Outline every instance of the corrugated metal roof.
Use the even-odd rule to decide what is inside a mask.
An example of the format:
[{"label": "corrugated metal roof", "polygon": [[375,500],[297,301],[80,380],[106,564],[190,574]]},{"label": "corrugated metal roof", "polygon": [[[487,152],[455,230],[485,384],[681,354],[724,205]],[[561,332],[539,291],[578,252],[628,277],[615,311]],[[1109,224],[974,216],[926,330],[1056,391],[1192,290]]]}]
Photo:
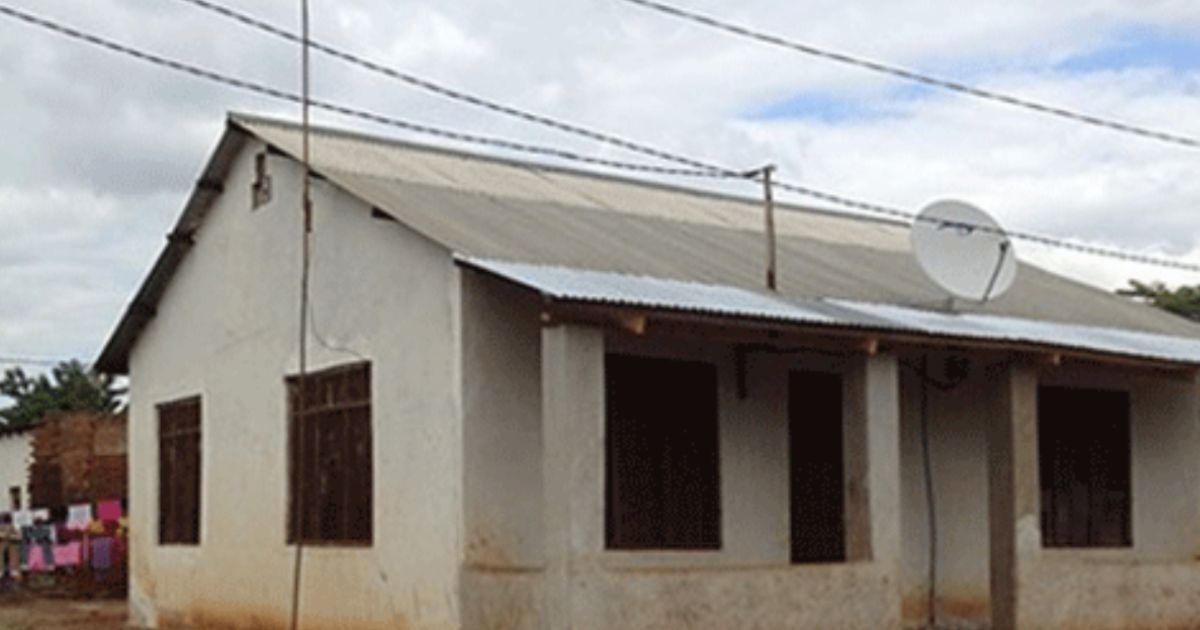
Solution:
[{"label": "corrugated metal roof", "polygon": [[[763,285],[764,244],[761,202],[638,181],[436,149],[331,130],[318,130],[313,136],[314,169],[350,193],[385,210],[416,231],[461,255],[658,277],[756,290]],[[779,293],[787,298],[832,298],[920,307],[944,303],[947,295],[929,281],[910,254],[907,225],[784,205],[777,217]],[[976,312],[1200,337],[1200,327],[1183,319],[1024,264],[1011,291],[986,305],[961,305],[962,309]],[[236,116],[233,123],[293,156],[300,151],[300,134],[293,124]]]},{"label": "corrugated metal roof", "polygon": [[553,300],[765,320],[811,326],[862,329],[948,338],[1024,344],[1179,363],[1200,364],[1200,339],[1145,333],[1113,328],[1068,324],[997,315],[924,310],[908,307],[842,300],[784,298],[774,294],[735,287],[624,274],[495,260],[460,258],[458,262],[536,291]]},{"label": "corrugated metal roof", "polygon": [[[760,292],[763,282],[764,245],[761,202],[648,182],[459,152],[328,129],[316,129],[313,134],[314,170],[350,194],[386,211],[410,228],[458,255],[658,278]],[[943,303],[946,295],[928,280],[910,254],[906,225],[783,204],[777,216],[779,295],[792,302],[832,299],[918,308]],[[128,354],[187,250],[190,236],[200,225],[245,137],[252,136],[295,158],[300,152],[301,135],[295,124],[231,114],[227,131],[201,178],[215,185],[196,188],[176,228],[177,238],[169,242],[96,361],[98,369],[117,373],[126,371]],[[1024,264],[1015,284],[1004,296],[985,305],[962,305],[963,309],[978,313],[1200,338],[1200,325]]]}]

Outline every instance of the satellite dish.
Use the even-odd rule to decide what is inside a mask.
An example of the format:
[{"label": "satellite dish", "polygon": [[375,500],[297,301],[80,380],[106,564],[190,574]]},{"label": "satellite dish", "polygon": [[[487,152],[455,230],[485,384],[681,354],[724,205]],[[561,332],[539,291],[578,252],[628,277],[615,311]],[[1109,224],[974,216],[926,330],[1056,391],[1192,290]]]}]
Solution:
[{"label": "satellite dish", "polygon": [[930,204],[917,216],[911,231],[911,244],[917,261],[928,277],[953,297],[983,303],[1000,296],[1010,288],[1015,279],[1018,267],[1010,239],[995,220],[982,210],[961,201],[946,200]]}]

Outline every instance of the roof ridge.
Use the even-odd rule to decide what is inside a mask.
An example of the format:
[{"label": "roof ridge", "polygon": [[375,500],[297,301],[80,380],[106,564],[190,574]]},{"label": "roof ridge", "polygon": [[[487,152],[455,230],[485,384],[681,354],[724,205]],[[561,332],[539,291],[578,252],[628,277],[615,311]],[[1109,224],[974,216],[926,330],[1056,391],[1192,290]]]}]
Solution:
[{"label": "roof ridge", "polygon": [[[561,165],[489,154],[441,145],[384,136],[335,126],[314,125],[310,128],[316,133],[395,148],[401,148],[540,172],[550,172],[568,176],[594,179],[710,199],[747,204],[761,204],[762,200],[757,197],[727,193],[679,184],[652,180]],[[776,200],[775,206],[777,210],[796,212],[855,222],[894,227],[907,227],[906,222],[895,219]],[[276,117],[230,111],[227,116],[230,122],[253,134],[249,126],[256,124],[272,126],[299,131],[299,123]]]}]

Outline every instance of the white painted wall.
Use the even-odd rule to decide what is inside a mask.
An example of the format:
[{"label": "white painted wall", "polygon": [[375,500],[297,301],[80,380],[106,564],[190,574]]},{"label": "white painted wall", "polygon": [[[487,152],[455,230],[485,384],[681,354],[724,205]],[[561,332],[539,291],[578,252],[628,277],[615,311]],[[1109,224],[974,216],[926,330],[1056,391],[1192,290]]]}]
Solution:
[{"label": "white painted wall", "polygon": [[[1131,392],[1134,548],[1123,550],[1079,550],[1041,549],[1034,545],[1034,558],[1048,575],[1024,592],[1037,596],[1034,611],[1045,605],[1065,624],[1074,614],[1083,618],[1098,604],[1083,604],[1087,576],[1137,569],[1147,583],[1157,583],[1156,570],[1165,575],[1181,571],[1178,563],[1192,560],[1200,550],[1200,437],[1200,414],[1195,381],[1138,369],[1088,369],[1064,367],[1041,370],[1036,381],[1043,384],[1116,389]],[[1002,383],[992,378],[984,363],[974,361],[968,378],[949,391],[928,387],[931,459],[937,523],[937,620],[952,627],[983,628],[989,625],[991,611],[988,504],[987,423],[999,421],[1000,408],[989,403],[1000,398]],[[921,381],[912,369],[904,369],[901,380],[904,617],[906,627],[919,627],[927,618],[929,535],[920,425]],[[932,377],[944,381],[944,353],[931,353],[929,366]],[[903,358],[910,365],[919,365],[920,354]],[[1200,578],[1200,567],[1195,578],[1184,578],[1181,587]],[[1135,622],[1135,617],[1122,617],[1122,623]],[[1080,430],[1086,430],[1086,419],[1080,418]],[[1115,591],[1108,596],[1122,599]]]},{"label": "white painted wall", "polygon": [[[290,606],[293,548],[285,544],[287,489],[285,376],[297,370],[300,215],[298,167],[288,159],[272,156],[268,162],[276,196],[270,205],[251,211],[250,188],[256,144],[238,156],[226,186],[131,357],[130,461],[133,526],[131,600],[134,622],[157,627],[284,627]],[[457,274],[446,252],[398,224],[371,218],[369,208],[319,180],[314,187],[316,214],[311,323],[332,349],[310,336],[310,366],[315,369],[369,358],[373,372],[374,544],[369,548],[309,548],[305,551],[302,607],[306,628],[458,628],[458,567],[462,501],[457,356],[458,305]],[[157,457],[155,404],[197,394],[202,395],[202,544],[193,548],[157,546]]]},{"label": "white painted wall", "polygon": [[10,503],[10,488],[19,487],[21,495],[21,508],[29,508],[29,467],[32,462],[32,434],[31,429],[0,435],[0,511],[7,511],[13,507]]},{"label": "white painted wall", "polygon": [[[950,626],[987,623],[989,616],[989,547],[987,455],[987,422],[998,411],[986,404],[995,398],[995,383],[990,381],[981,362],[971,364],[968,378],[945,391],[932,384],[926,384],[930,456],[937,535],[936,574],[937,620]],[[904,611],[906,627],[919,627],[928,618],[930,535],[921,425],[922,380],[918,373],[921,357],[906,355],[900,381],[901,399]],[[936,353],[929,356],[928,375],[940,382],[946,381],[944,354]]]},{"label": "white painted wall", "polygon": [[[1018,512],[1013,532],[1016,551],[1015,580],[1017,597],[1014,608],[1015,627],[1036,630],[1068,627],[1108,630],[1135,628],[1200,628],[1200,565],[1197,561],[1196,520],[1200,502],[1200,484],[1195,483],[1200,466],[1196,393],[1200,390],[1197,373],[1158,373],[1147,370],[1041,370],[1041,383],[1129,389],[1132,393],[1133,547],[1126,549],[1042,549],[1036,515]],[[1018,457],[1018,494],[1027,496],[1036,490],[1036,470],[1019,471],[1036,459]],[[1036,449],[1036,436],[1018,439],[1018,446],[1031,453]],[[1036,395],[1030,382],[1014,393],[1028,399]],[[1086,418],[1080,418],[1082,430],[1086,430]]]},{"label": "white painted wall", "polygon": [[[840,359],[808,354],[751,354],[747,361],[748,398],[739,399],[733,346],[722,343],[609,334],[587,327],[541,327],[539,299],[530,294],[468,272],[463,276],[465,493],[464,627],[473,629],[558,628],[655,628],[818,627],[885,628],[899,619],[898,563],[899,536],[898,459],[894,362],[857,358]],[[707,361],[717,366],[723,545],[721,550],[688,552],[636,552],[603,550],[603,358],[605,351]],[[869,560],[839,564],[792,566],[790,560],[788,465],[787,378],[789,369],[822,369],[846,374],[847,421],[869,414],[872,428],[865,440],[878,458],[853,492],[870,494],[875,515],[863,529]],[[557,408],[573,409],[571,418],[546,414],[547,396]]]}]

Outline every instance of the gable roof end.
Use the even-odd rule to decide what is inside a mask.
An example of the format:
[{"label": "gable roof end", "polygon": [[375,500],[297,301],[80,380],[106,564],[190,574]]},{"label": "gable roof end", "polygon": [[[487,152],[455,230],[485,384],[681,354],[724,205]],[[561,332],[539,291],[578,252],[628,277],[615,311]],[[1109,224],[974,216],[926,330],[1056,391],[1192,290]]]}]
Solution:
[{"label": "gable roof end", "polygon": [[112,374],[127,374],[129,369],[128,360],[132,346],[144,327],[155,315],[159,301],[193,242],[193,236],[200,227],[213,203],[223,192],[224,183],[233,161],[250,136],[230,120],[213,154],[197,181],[180,217],[166,237],[167,243],[116,326],[94,364],[96,371]]}]

